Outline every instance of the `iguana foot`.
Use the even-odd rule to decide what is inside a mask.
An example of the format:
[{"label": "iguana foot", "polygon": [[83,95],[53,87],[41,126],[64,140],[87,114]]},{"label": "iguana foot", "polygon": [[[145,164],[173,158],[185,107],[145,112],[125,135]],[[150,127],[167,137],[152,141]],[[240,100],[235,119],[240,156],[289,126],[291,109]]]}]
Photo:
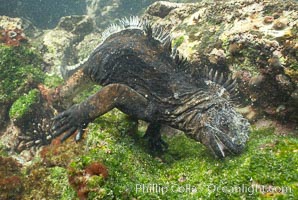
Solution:
[{"label": "iguana foot", "polygon": [[62,142],[69,138],[71,136],[76,132],[75,141],[80,141],[84,133],[84,131],[90,121],[92,121],[89,116],[89,112],[93,109],[92,107],[83,102],[83,104],[76,104],[67,110],[59,114],[54,118],[53,117],[54,122],[55,122],[53,127],[52,128],[54,137],[60,136],[64,133],[63,137],[61,139]]}]

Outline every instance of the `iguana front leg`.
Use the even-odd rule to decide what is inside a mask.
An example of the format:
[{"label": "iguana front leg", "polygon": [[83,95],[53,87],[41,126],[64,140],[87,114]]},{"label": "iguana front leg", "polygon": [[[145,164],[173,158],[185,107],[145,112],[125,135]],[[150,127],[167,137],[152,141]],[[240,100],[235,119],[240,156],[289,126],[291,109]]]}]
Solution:
[{"label": "iguana front leg", "polygon": [[146,98],[131,88],[125,85],[119,84],[111,84],[104,87],[98,92],[95,95],[91,96],[85,101],[79,104],[74,105],[54,118],[55,121],[53,126],[54,136],[58,136],[66,132],[61,140],[64,141],[76,132],[77,132],[75,140],[77,141],[80,140],[88,123],[92,121],[96,118],[104,114],[114,108],[118,108],[127,114],[139,119],[146,119],[146,110],[148,106],[148,102]]},{"label": "iguana front leg", "polygon": [[55,108],[66,108],[73,104],[73,98],[80,92],[88,88],[93,85],[94,85],[94,83],[86,73],[84,73],[83,69],[79,69],[78,71],[73,74],[71,78],[70,78],[62,85],[53,89],[49,89],[44,85],[40,84],[38,87],[41,92],[42,96],[49,102],[47,103],[53,104]]}]

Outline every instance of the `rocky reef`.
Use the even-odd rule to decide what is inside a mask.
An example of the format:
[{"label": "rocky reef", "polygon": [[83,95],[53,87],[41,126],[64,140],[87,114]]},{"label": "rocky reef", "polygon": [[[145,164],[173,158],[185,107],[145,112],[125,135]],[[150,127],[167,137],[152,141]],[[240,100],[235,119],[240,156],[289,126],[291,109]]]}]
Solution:
[{"label": "rocky reef", "polygon": [[[43,59],[47,64],[48,68],[47,71],[52,74],[60,75],[60,69],[61,65],[70,65],[78,62],[78,52],[75,47],[82,41],[91,33],[96,34],[93,36],[98,43],[99,34],[94,33],[94,21],[89,17],[85,15],[77,16],[70,16],[62,17],[56,27],[52,30],[48,30],[43,33],[37,40],[38,47],[43,54]],[[87,40],[85,44],[87,45]]]},{"label": "rocky reef", "polygon": [[[0,162],[0,199],[184,199],[240,199],[294,199],[298,194],[297,170],[298,160],[297,118],[298,114],[298,1],[235,0],[223,1],[200,1],[196,3],[177,3],[177,1],[144,1],[136,7],[136,0],[99,1],[85,0],[83,6],[89,8],[84,11],[74,7],[67,16],[59,14],[59,19],[53,18],[48,29],[22,18],[0,17]],[[248,145],[244,153],[236,157],[229,157],[224,160],[214,160],[202,146],[171,129],[163,129],[163,138],[169,145],[169,149],[163,154],[154,154],[148,150],[146,142],[142,140],[147,125],[141,122],[137,131],[137,123],[115,109],[89,125],[83,142],[76,143],[71,139],[61,144],[58,138],[54,140],[51,131],[51,118],[62,110],[58,106],[52,105],[46,97],[47,88],[54,88],[63,82],[60,72],[61,65],[72,65],[85,58],[101,40],[101,33],[104,28],[122,14],[132,13],[131,8],[135,14],[144,11],[141,17],[163,27],[165,31],[170,31],[173,37],[173,44],[192,64],[191,74],[198,77],[205,67],[213,68],[225,74],[231,73],[237,80],[239,87],[238,110],[250,120],[253,126]],[[73,101],[77,103],[100,88],[94,87],[77,96]],[[17,4],[18,10],[25,8],[27,3]],[[62,1],[60,5],[67,5],[68,1]]]},{"label": "rocky reef", "polygon": [[287,1],[283,2],[277,1],[272,2],[266,1],[240,1],[217,1],[211,2],[205,1],[195,4],[181,4],[165,2],[156,2],[148,8],[144,16],[158,24],[162,25],[165,29],[170,31],[175,38],[174,42],[178,47],[179,51],[188,57],[198,67],[193,69],[194,73],[201,73],[201,68],[207,67],[213,67],[219,71],[224,72],[231,71],[239,81],[242,105],[247,105],[247,109],[242,109],[250,120],[256,120],[265,116],[286,121],[297,121],[297,80],[297,29],[298,17],[297,3],[293,1]]}]

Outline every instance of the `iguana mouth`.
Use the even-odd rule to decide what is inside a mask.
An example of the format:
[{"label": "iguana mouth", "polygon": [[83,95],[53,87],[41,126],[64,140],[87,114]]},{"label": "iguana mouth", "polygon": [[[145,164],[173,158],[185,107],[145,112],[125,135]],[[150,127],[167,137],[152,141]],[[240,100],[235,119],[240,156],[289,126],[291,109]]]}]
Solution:
[{"label": "iguana mouth", "polygon": [[215,133],[215,143],[216,143],[219,150],[223,157],[227,156],[225,155],[230,153],[233,154],[238,154],[242,151],[244,146],[240,144],[236,144],[236,142],[231,140],[234,140],[226,136],[226,134],[218,129],[217,129]]}]

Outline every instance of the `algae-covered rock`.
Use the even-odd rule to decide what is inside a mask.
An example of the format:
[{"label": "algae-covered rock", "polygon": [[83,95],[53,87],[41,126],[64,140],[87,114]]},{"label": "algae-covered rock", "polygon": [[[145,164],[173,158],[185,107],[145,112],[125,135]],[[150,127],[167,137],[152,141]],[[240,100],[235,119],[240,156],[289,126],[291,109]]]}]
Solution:
[{"label": "algae-covered rock", "polygon": [[35,40],[38,47],[43,53],[43,60],[47,63],[48,67],[47,71],[48,71],[52,74],[60,75],[60,67],[66,65],[70,65],[78,62],[77,52],[75,47],[84,39],[84,37],[94,31],[94,23],[92,19],[87,16],[67,16],[61,18],[56,28],[54,29],[45,31],[45,33]]},{"label": "algae-covered rock", "polygon": [[4,200],[9,199],[13,199],[20,200],[22,199],[22,195],[24,190],[21,171],[21,166],[15,159],[8,157],[0,156],[0,198]]},{"label": "algae-covered rock", "polygon": [[8,120],[8,114],[10,107],[15,100],[21,95],[28,92],[30,90],[35,87],[42,81],[44,76],[40,68],[42,62],[40,57],[34,50],[29,47],[25,46],[13,47],[2,45],[0,45],[0,72],[1,70],[0,79],[0,129],[3,129],[5,124]]},{"label": "algae-covered rock", "polygon": [[42,31],[34,26],[30,21],[23,18],[18,18],[16,17],[14,18],[6,16],[0,16],[0,29],[6,29],[11,30],[16,29],[23,30],[26,36],[30,38],[32,38],[36,37],[42,33]]},{"label": "algae-covered rock", "polygon": [[[224,72],[231,71],[239,80],[240,90],[242,93],[242,103],[247,104],[251,104],[257,111],[257,116],[262,116],[265,114],[277,119],[294,121],[297,114],[297,105],[293,99],[292,95],[297,85],[297,36],[298,13],[297,2],[293,1],[264,1],[235,0],[231,1],[203,1],[198,3],[184,4],[164,2],[163,1],[154,3],[146,10],[145,17],[154,21],[154,23],[162,26],[172,33],[174,39],[172,43],[176,44],[179,39],[183,38],[183,43],[178,42],[179,46],[179,51],[190,59],[196,66],[193,71],[201,74],[201,69],[207,66],[212,67],[219,71]],[[283,112],[279,112],[279,107],[284,107]]]},{"label": "algae-covered rock", "polygon": [[130,135],[126,134],[131,128],[124,114],[117,111],[105,115],[90,125],[84,142],[76,143],[71,139],[62,144],[53,144],[41,152],[42,160],[37,162],[27,170],[26,176],[23,180],[25,191],[24,197],[70,199],[112,199],[116,198],[125,199],[216,199],[220,196],[223,199],[239,198],[264,199],[269,196],[274,198],[287,199],[294,198],[298,193],[296,167],[298,163],[297,147],[298,143],[297,138],[288,135],[286,136],[274,134],[273,129],[265,129],[253,130],[247,149],[241,156],[219,160],[214,160],[212,156],[206,152],[203,147],[183,134],[177,134],[163,137],[170,147],[165,153],[154,156],[150,155],[141,137],[144,133],[143,128],[138,134]]},{"label": "algae-covered rock", "polygon": [[32,89],[34,90],[29,91],[29,93],[22,96],[13,103],[10,109],[9,114],[10,119],[14,120],[14,121],[22,119],[26,114],[27,116],[29,112],[30,114],[30,108],[32,113],[32,109],[33,105],[37,103],[39,98],[39,91],[36,89]]},{"label": "algae-covered rock", "polygon": [[96,32],[93,32],[93,33],[86,35],[82,41],[77,45],[75,46],[75,50],[77,53],[78,58],[79,60],[83,60],[89,56],[90,54],[101,41],[101,34]]},{"label": "algae-covered rock", "polygon": [[56,28],[58,29],[62,29],[68,32],[71,32],[75,34],[80,34],[78,35],[84,36],[91,33],[93,30],[93,21],[90,17],[86,16],[72,15],[74,16],[70,16],[62,17],[59,22]]},{"label": "algae-covered rock", "polygon": [[157,16],[158,17],[163,18],[169,14],[169,12],[176,8],[180,7],[183,4],[176,3],[172,3],[165,1],[158,1],[152,5],[147,9],[147,13],[153,16]]},{"label": "algae-covered rock", "polygon": [[71,50],[72,44],[74,43],[75,39],[76,36],[72,33],[62,29],[55,29],[53,30],[46,31],[44,35],[43,33],[42,40],[42,49],[44,53],[43,56],[43,60],[49,65],[49,69],[48,70],[53,74],[60,74],[60,66],[62,65],[65,55],[66,51],[69,57],[73,56],[73,54]]},{"label": "algae-covered rock", "polygon": [[[5,149],[15,155],[17,159],[21,160],[23,163],[31,160],[35,153],[36,149],[31,150],[30,147],[40,147],[38,146],[49,144],[51,138],[49,134],[51,119],[54,115],[54,111],[41,96],[40,92],[38,88],[39,84],[50,78],[42,72],[43,64],[41,56],[30,44],[21,44],[18,46],[8,46],[3,43],[0,47],[0,55],[1,59],[0,64],[0,68],[1,72],[0,77],[0,132],[0,137]],[[17,152],[23,154],[21,155],[14,154]],[[26,148],[29,151],[23,152]]]},{"label": "algae-covered rock", "polygon": [[40,147],[50,144],[53,138],[51,130],[51,119],[56,111],[56,110],[49,105],[43,98],[39,90],[35,88],[22,96],[15,101],[10,108],[9,112],[10,122],[5,130],[1,133],[0,138],[4,147],[8,151],[23,164],[32,160]]},{"label": "algae-covered rock", "polygon": [[27,92],[33,86],[38,84],[43,79],[43,75],[41,69],[40,71],[40,66],[42,62],[40,57],[34,50],[29,47],[23,46],[17,47],[13,47],[2,45],[0,45],[0,55],[1,59],[0,66],[1,72],[0,76],[1,80],[0,91],[1,91],[0,100],[1,103],[11,102],[11,101],[16,99],[23,92]]}]

